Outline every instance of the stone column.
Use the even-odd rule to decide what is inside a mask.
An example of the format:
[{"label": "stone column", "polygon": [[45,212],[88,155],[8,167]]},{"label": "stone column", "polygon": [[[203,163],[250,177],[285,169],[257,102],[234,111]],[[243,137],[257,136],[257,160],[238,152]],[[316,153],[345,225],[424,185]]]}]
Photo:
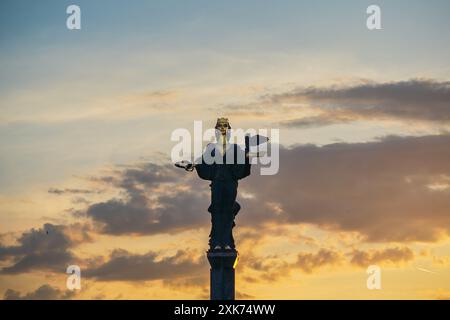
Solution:
[{"label": "stone column", "polygon": [[211,267],[210,272],[210,300],[235,300],[235,267],[237,263],[238,255],[238,251],[232,250],[219,252],[211,251],[207,251],[207,257]]}]

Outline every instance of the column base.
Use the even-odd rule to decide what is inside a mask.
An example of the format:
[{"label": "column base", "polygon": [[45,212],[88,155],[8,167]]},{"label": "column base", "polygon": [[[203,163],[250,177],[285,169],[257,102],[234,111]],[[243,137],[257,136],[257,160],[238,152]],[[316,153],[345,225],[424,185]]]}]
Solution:
[{"label": "column base", "polygon": [[232,251],[207,251],[207,257],[211,267],[210,272],[210,300],[235,300],[235,267],[238,257],[238,252],[234,250]]}]

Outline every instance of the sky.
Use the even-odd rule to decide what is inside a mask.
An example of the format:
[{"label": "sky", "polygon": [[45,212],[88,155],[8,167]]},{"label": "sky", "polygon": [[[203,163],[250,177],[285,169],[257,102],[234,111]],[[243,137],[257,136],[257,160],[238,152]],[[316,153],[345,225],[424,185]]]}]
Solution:
[{"label": "sky", "polygon": [[[240,182],[238,200],[241,205],[234,232],[240,257],[236,270],[237,298],[247,299],[450,299],[450,77],[449,2],[445,0],[335,1],[199,1],[44,1],[4,0],[0,4],[0,297],[11,299],[208,299],[209,273],[205,254],[210,226],[208,182],[174,167],[170,160],[172,131],[182,127],[192,132],[195,120],[203,121],[205,128],[214,126],[216,118],[226,115],[234,128],[271,128],[280,130],[280,169],[277,175],[263,177],[255,166],[250,177]],[[81,267],[82,289],[73,293],[66,288],[66,267],[75,264]],[[366,8],[374,3],[381,7],[382,30],[368,30]],[[382,290],[368,290],[366,270],[372,264],[382,268]],[[81,30],[66,29],[67,7],[73,3],[81,7]]]}]

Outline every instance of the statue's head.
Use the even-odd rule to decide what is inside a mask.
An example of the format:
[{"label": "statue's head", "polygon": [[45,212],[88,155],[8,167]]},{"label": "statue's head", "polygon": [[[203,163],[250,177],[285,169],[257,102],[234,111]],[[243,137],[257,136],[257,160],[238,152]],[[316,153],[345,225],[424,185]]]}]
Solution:
[{"label": "statue's head", "polygon": [[228,130],[232,128],[231,127],[229,123],[228,118],[225,118],[221,117],[223,118],[218,118],[216,124],[215,129],[220,131],[221,134],[225,136],[226,135]]}]

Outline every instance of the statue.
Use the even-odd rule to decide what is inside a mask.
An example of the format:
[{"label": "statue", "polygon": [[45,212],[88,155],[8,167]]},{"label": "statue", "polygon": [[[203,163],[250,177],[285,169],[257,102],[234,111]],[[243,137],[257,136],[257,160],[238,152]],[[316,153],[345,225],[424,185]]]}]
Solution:
[{"label": "statue", "polygon": [[[216,132],[217,144],[212,144],[208,145],[203,155],[201,160],[194,164],[183,161],[175,165],[192,172],[195,169],[200,178],[206,180],[211,181],[210,185],[211,191],[211,204],[208,209],[211,214],[211,220],[212,224],[209,241],[210,251],[224,251],[235,250],[235,245],[232,230],[235,225],[234,219],[240,210],[240,205],[236,200],[238,185],[238,181],[245,178],[250,175],[251,165],[249,159],[249,142],[254,140],[247,136],[245,137],[246,145],[245,150],[236,144],[230,143],[230,131],[231,127],[227,118],[218,118],[215,126]],[[215,161],[208,163],[205,159],[207,155],[216,159],[216,152],[220,152],[219,158],[223,161]]]}]

